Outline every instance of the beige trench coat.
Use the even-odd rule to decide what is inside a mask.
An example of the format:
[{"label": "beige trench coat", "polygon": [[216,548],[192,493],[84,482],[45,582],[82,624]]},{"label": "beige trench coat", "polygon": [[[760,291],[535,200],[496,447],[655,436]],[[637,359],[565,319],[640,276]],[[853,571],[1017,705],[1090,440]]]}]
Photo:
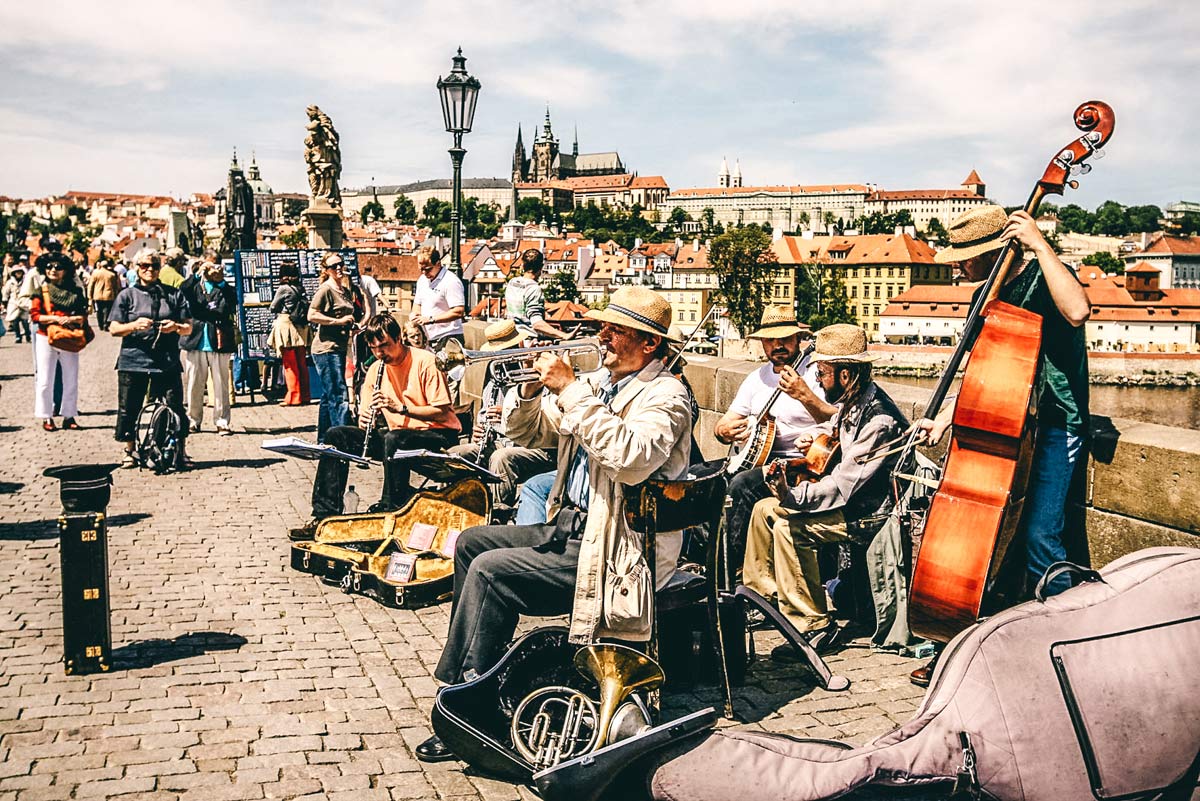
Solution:
[{"label": "beige trench coat", "polygon": [[[687,392],[681,382],[663,370],[661,362],[651,363],[614,397],[610,409],[596,396],[602,377],[575,381],[556,397],[546,394],[532,400],[519,399],[506,413],[506,430],[513,442],[528,447],[558,448],[557,474],[548,514],[553,521],[577,447],[587,448],[591,491],[586,523],[582,536],[569,637],[571,643],[586,644],[605,636],[634,641],[649,640],[651,627],[649,607],[640,617],[614,621],[605,613],[602,588],[608,563],[631,548],[641,551],[641,536],[629,530],[624,517],[624,485],[637,485],[650,478],[677,479],[687,474],[691,443],[691,418]],[[656,578],[659,589],[672,577],[682,544],[681,531],[657,535]]]}]

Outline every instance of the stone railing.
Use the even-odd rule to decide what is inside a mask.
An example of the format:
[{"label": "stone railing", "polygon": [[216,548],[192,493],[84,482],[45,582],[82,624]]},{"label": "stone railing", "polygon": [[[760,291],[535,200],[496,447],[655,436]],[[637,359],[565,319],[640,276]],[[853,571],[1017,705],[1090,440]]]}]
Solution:
[{"label": "stone railing", "polygon": [[[1092,566],[1099,567],[1122,555],[1152,545],[1176,544],[1200,548],[1200,453],[1200,432],[1113,418],[1096,417],[1093,421],[1094,442],[1086,479],[1088,545]],[[761,365],[748,361],[689,355],[685,373],[701,407],[701,417],[694,431],[705,458],[719,458],[728,450],[713,437],[713,425],[729,407],[743,378]],[[921,414],[929,394],[928,390],[886,382],[886,377],[878,382],[911,418]],[[467,324],[467,348],[478,349],[484,341],[482,322]],[[467,383],[467,393],[478,398],[479,387]]]}]

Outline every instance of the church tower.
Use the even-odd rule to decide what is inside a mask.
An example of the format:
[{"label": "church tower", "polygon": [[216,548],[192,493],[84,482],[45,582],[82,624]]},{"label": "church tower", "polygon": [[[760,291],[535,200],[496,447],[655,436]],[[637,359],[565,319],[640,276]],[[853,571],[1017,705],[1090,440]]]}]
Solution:
[{"label": "church tower", "polygon": [[730,184],[730,173],[726,158],[723,157],[718,176],[718,186],[721,188],[727,188]]},{"label": "church tower", "polygon": [[962,184],[964,188],[975,193],[978,197],[984,197],[986,193],[986,186],[981,178],[973,168]]},{"label": "church tower", "polygon": [[537,137],[533,145],[531,157],[532,165],[532,173],[530,177],[534,182],[556,179],[558,175],[554,174],[556,161],[559,154],[559,142],[554,138],[551,126],[549,107],[547,106],[543,129]]},{"label": "church tower", "polygon": [[526,181],[527,162],[523,142],[521,126],[519,124],[513,159],[512,170],[512,184]]},{"label": "church tower", "polygon": [[578,158],[579,154],[579,149],[578,130],[576,125],[574,129],[574,136],[572,153],[573,157]]},{"label": "church tower", "polygon": [[742,187],[743,183],[742,174],[740,168],[740,159],[735,160],[735,168],[733,173],[731,186],[736,187]]}]

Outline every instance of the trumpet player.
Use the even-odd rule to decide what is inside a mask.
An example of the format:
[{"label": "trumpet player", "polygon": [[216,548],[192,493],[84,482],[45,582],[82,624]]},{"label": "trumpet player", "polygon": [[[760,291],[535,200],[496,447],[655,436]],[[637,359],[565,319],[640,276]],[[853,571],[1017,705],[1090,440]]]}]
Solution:
[{"label": "trumpet player", "polygon": [[[479,412],[476,416],[471,443],[453,446],[449,452],[476,463],[501,477],[502,482],[494,487],[496,506],[511,508],[515,503],[518,486],[527,478],[554,468],[554,449],[527,448],[515,444],[506,436],[502,419],[502,408],[507,394],[515,393],[515,388],[505,385],[490,374],[482,390]],[[518,329],[512,320],[507,319],[491,323],[485,330],[486,341],[481,350],[491,352],[528,346],[530,335]]]},{"label": "trumpet player", "polygon": [[[441,681],[454,684],[489,669],[499,660],[522,614],[540,616],[571,613],[569,641],[582,646],[605,637],[644,642],[650,637],[653,597],[640,536],[628,529],[623,512],[624,488],[652,478],[677,479],[687,472],[691,440],[691,417],[686,389],[663,365],[670,341],[671,306],[660,294],[640,286],[618,288],[606,309],[589,311],[587,316],[602,323],[599,339],[606,350],[601,371],[590,381],[578,378],[570,363],[553,353],[541,353],[533,363],[541,380],[520,385],[517,402],[507,418],[509,435],[520,445],[558,448],[557,478],[551,493],[550,521],[545,525],[473,527],[463,532],[456,544],[454,598],[446,645],[434,674]],[[663,586],[673,574],[682,541],[681,532],[659,533],[655,557],[657,586]],[[434,762],[454,757],[435,736],[416,748],[418,759]]]},{"label": "trumpet player", "polygon": [[[382,499],[369,511],[380,511],[400,508],[411,496],[411,471],[405,463],[389,461],[398,450],[413,449],[443,450],[456,444],[461,426],[451,407],[451,401],[445,378],[430,352],[409,347],[404,343],[399,322],[388,313],[369,318],[362,335],[376,360],[367,371],[363,386],[375,388],[369,402],[362,404],[357,426],[335,426],[327,432],[325,442],[340,451],[357,454],[365,452],[383,461],[384,478]],[[312,492],[312,520],[290,533],[293,540],[312,539],[321,519],[343,513],[343,498],[350,468],[346,459],[324,457],[319,460]]]}]

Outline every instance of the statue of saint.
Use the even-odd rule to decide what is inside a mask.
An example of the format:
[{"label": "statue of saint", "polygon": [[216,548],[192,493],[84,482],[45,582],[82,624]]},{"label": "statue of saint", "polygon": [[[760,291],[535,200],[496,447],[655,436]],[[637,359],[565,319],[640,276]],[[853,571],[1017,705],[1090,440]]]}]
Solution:
[{"label": "statue of saint", "polygon": [[338,182],[341,172],[341,158],[338,135],[330,118],[315,105],[309,105],[307,109],[308,119],[305,142],[305,158],[311,194],[314,201],[322,198],[331,206],[337,208],[342,207]]}]

